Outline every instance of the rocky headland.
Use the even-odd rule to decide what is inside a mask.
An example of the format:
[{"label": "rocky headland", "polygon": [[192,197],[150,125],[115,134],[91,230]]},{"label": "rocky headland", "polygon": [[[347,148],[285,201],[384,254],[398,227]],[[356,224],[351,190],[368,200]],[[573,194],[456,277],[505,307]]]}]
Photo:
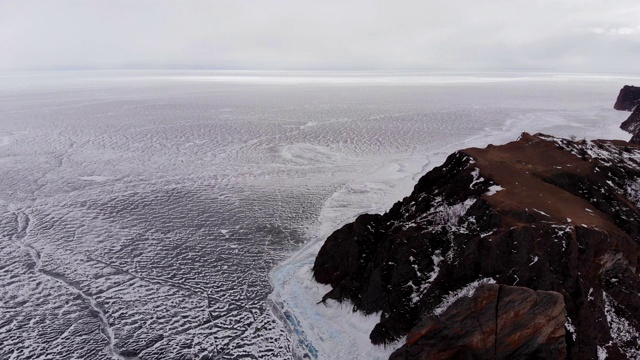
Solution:
[{"label": "rocky headland", "polygon": [[334,232],[326,241],[316,258],[313,273],[316,280],[333,288],[324,298],[351,302],[355,310],[367,313],[382,312],[381,319],[369,336],[374,344],[383,344],[406,337],[406,343],[390,357],[397,359],[640,359],[640,278],[638,274],[640,255],[640,147],[624,141],[575,141],[544,135],[523,133],[518,140],[504,145],[460,150],[450,155],[443,165],[435,168],[420,179],[411,194],[382,215],[365,214]]},{"label": "rocky headland", "polygon": [[640,87],[629,85],[625,85],[621,89],[614,105],[614,109],[618,110],[629,111],[633,111],[638,104],[640,104]]},{"label": "rocky headland", "polygon": [[624,111],[632,111],[631,115],[621,124],[620,128],[632,134],[633,135],[629,143],[640,144],[640,107],[637,106],[640,104],[640,87],[626,85],[621,89],[613,109]]}]

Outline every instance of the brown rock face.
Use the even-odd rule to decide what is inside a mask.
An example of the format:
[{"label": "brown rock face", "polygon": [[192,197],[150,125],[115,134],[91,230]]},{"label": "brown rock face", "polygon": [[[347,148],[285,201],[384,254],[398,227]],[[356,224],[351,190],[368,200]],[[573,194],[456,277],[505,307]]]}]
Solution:
[{"label": "brown rock face", "polygon": [[[640,147],[621,141],[575,141],[525,133],[519,140],[504,145],[462,150],[451,155],[443,165],[434,169],[420,179],[411,194],[382,215],[364,215],[332,234],[320,250],[313,268],[315,279],[333,287],[324,297],[353,302],[354,308],[367,313],[382,311],[381,321],[369,335],[373,343],[386,343],[410,335],[404,358],[421,358],[423,351],[430,351],[433,336],[450,341],[465,337],[465,345],[452,345],[450,356],[463,359],[485,358],[487,345],[482,345],[485,331],[470,323],[488,324],[497,316],[489,317],[490,296],[456,304],[454,308],[466,326],[455,325],[458,320],[444,321],[430,316],[453,294],[481,279],[491,279],[501,286],[520,286],[531,290],[513,290],[514,295],[490,301],[512,311],[514,315],[502,315],[500,322],[496,343],[495,354],[509,358],[522,348],[524,359],[555,359],[564,355],[556,321],[563,321],[563,316],[555,317],[560,305],[538,291],[561,294],[567,317],[565,338],[567,359],[596,359],[605,352],[609,359],[640,359],[640,275]],[[519,324],[528,322],[532,332]],[[529,309],[520,314],[517,309]]]},{"label": "brown rock face", "polygon": [[618,110],[629,111],[633,111],[636,106],[640,103],[640,87],[625,85],[620,91],[616,101],[614,105],[614,109]]},{"label": "brown rock face", "polygon": [[391,356],[391,360],[414,359],[517,359],[564,359],[566,355],[565,332],[565,310],[563,296],[557,292],[537,291],[522,287],[490,284],[480,285],[472,297],[464,297],[456,301],[438,316],[427,316],[409,332],[406,345],[399,349]]}]

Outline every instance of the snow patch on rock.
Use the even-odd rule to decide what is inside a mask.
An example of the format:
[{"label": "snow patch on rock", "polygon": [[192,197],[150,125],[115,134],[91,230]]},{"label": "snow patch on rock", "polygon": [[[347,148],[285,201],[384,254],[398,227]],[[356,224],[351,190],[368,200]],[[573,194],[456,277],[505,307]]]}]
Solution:
[{"label": "snow patch on rock", "polygon": [[628,320],[618,315],[613,307],[620,307],[613,298],[603,291],[603,296],[605,308],[605,312],[610,329],[611,336],[622,352],[630,359],[640,359],[640,335],[633,325],[630,324]]},{"label": "snow patch on rock", "polygon": [[444,297],[442,301],[439,305],[435,307],[432,313],[437,316],[443,313],[457,300],[464,297],[469,297],[473,296],[478,287],[483,284],[496,284],[495,280],[492,278],[483,278],[475,281],[458,290],[455,291]]}]

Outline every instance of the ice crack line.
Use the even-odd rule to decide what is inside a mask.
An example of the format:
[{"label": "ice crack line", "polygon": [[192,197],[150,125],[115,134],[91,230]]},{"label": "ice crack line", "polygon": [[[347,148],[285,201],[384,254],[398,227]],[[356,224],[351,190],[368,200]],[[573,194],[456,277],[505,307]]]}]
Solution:
[{"label": "ice crack line", "polygon": [[34,247],[26,242],[34,222],[31,216],[24,210],[19,210],[13,212],[17,222],[17,230],[13,237],[14,242],[24,251],[30,256],[35,265],[33,270],[62,284],[66,288],[79,295],[88,303],[92,313],[96,315],[100,323],[100,333],[104,336],[108,343],[109,350],[113,358],[123,360],[128,360],[137,359],[121,355],[115,345],[115,339],[113,331],[109,324],[108,320],[105,313],[95,299],[86,293],[77,285],[63,275],[46,269],[42,269],[41,256],[40,252]]},{"label": "ice crack line", "polygon": [[124,274],[126,274],[136,279],[146,282],[179,289],[190,292],[202,297],[206,300],[206,308],[209,309],[213,305],[208,291],[204,287],[193,284],[189,284],[184,282],[180,282],[162,278],[152,277],[135,273],[122,267],[121,266],[104,261],[85,254],[86,258],[114,269]]}]

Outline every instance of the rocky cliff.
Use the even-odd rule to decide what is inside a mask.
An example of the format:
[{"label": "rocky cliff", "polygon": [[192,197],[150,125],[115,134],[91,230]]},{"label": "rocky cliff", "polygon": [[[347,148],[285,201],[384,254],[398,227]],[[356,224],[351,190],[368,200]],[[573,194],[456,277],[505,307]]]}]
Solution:
[{"label": "rocky cliff", "polygon": [[621,124],[620,128],[632,134],[633,135],[629,142],[633,144],[640,144],[640,107],[636,107],[636,108],[627,119]]},{"label": "rocky cliff", "polygon": [[328,238],[317,256],[313,270],[316,281],[333,286],[324,298],[352,302],[354,309],[369,313],[382,311],[381,319],[370,335],[372,343],[386,343],[407,336],[406,344],[392,355],[392,359],[597,359],[606,355],[610,359],[640,359],[640,280],[637,270],[640,257],[640,147],[620,141],[572,141],[539,134],[523,134],[518,140],[504,145],[462,150],[450,155],[446,162],[421,178],[411,194],[382,215],[363,215],[335,232]]},{"label": "rocky cliff", "polygon": [[640,103],[640,87],[626,85],[621,89],[613,109],[627,111],[632,111],[632,112],[628,119],[621,124],[620,128],[632,134],[633,136],[629,143],[640,144],[640,107],[636,106]]},{"label": "rocky cliff", "polygon": [[640,87],[633,86],[629,85],[625,85],[620,91],[618,96],[614,105],[614,109],[619,110],[629,111],[633,111],[640,102]]}]

